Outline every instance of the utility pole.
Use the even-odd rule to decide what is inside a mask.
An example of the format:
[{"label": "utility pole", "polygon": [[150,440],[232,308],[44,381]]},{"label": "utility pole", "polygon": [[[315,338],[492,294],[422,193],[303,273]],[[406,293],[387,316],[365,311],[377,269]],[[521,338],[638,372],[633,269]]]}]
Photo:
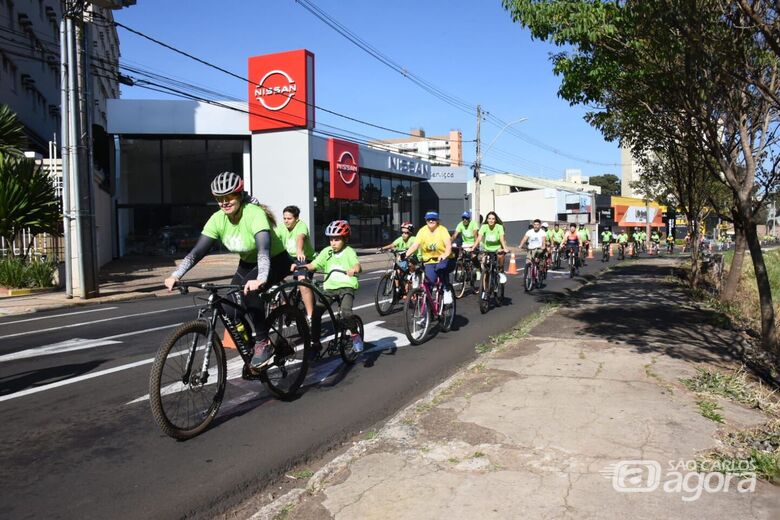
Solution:
[{"label": "utility pole", "polygon": [[60,149],[62,184],[63,239],[64,243],[64,271],[66,298],[71,299],[73,294],[72,281],[71,221],[69,154],[69,121],[68,60],[66,29],[66,19],[63,13],[60,23],[60,47],[61,51],[60,78],[61,97],[60,116],[61,121],[60,144]]},{"label": "utility pole", "polygon": [[478,225],[482,225],[480,210],[481,188],[481,151],[481,123],[482,115],[481,106],[477,104],[477,116],[476,139],[476,156],[474,166],[475,190],[475,200],[474,204],[475,212],[474,219],[475,217]]}]

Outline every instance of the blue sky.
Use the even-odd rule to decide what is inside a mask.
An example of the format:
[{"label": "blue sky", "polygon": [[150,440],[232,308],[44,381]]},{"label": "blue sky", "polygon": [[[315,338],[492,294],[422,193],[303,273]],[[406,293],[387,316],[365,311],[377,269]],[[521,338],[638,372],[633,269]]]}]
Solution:
[{"label": "blue sky", "polygon": [[[390,2],[363,0],[313,0],[316,5],[377,49],[443,91],[483,108],[507,122],[526,117],[526,121],[510,127],[562,153],[556,153],[528,143],[493,124],[482,122],[483,148],[497,138],[483,159],[485,166],[519,173],[561,179],[565,168],[580,168],[585,175],[620,174],[618,144],[605,142],[600,133],[583,121],[584,108],[571,106],[556,95],[561,79],[553,75],[549,55],[557,49],[533,39],[504,11],[499,0],[398,0]],[[403,132],[422,127],[429,136],[460,128],[466,141],[475,138],[477,118],[439,100],[361,50],[292,0],[138,0],[137,5],[115,12],[115,18],[121,23],[246,77],[248,56],[305,48],[315,53],[316,105]],[[246,83],[193,61],[119,28],[123,63],[206,87],[226,96],[247,99]],[[399,136],[318,111],[317,122],[379,138]],[[163,94],[133,87],[122,86],[122,98],[163,98]],[[464,144],[466,161],[474,161],[474,143]]]}]

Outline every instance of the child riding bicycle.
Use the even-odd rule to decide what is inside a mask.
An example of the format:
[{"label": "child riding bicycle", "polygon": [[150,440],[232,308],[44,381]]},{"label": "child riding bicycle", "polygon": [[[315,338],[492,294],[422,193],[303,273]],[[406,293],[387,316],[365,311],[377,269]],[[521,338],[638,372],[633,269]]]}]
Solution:
[{"label": "child riding bicycle", "polygon": [[[354,352],[362,352],[364,347],[363,340],[360,336],[357,326],[354,322],[352,310],[355,294],[359,286],[356,275],[361,272],[361,267],[354,249],[347,245],[350,234],[350,227],[348,222],[344,220],[331,221],[324,233],[330,239],[330,245],[322,250],[314,261],[303,266],[304,269],[323,272],[330,275],[324,283],[322,292],[329,297],[340,298],[340,308],[342,317],[351,332]],[[320,341],[322,315],[325,311],[325,303],[318,301],[315,307],[311,325],[313,354],[317,355],[322,348]]]}]

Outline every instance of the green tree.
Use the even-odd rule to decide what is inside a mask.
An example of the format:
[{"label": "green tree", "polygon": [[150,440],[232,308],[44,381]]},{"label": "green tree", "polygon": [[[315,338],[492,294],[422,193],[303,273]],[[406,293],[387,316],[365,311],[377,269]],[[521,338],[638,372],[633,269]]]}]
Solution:
[{"label": "green tree", "polygon": [[6,105],[0,104],[0,154],[7,155],[22,155],[22,151],[27,142],[23,125],[19,122],[15,113]]},{"label": "green tree", "polygon": [[601,195],[619,196],[621,192],[621,183],[619,178],[613,174],[603,174],[605,175],[591,176],[588,181],[592,185],[601,187]]},{"label": "green tree", "polygon": [[[49,175],[32,160],[23,158],[0,155],[0,236],[10,243],[24,230],[29,230],[32,234],[47,233],[54,235],[60,235],[60,214],[54,185]],[[21,254],[24,260],[27,256],[29,250]]]},{"label": "green tree", "polygon": [[[709,173],[710,180],[721,184],[730,191],[735,225],[744,231],[756,273],[762,317],[762,339],[768,350],[779,347],[769,282],[756,232],[756,214],[778,182],[778,85],[778,56],[767,48],[766,34],[756,30],[735,3],[706,0],[629,0],[618,2],[603,0],[503,0],[514,19],[529,28],[533,36],[568,48],[553,56],[554,70],[563,77],[559,95],[573,103],[591,107],[585,118],[609,139],[616,139],[631,148],[635,157],[664,153],[671,145],[684,147],[680,166],[668,170],[690,184],[700,174],[702,165]],[[780,361],[780,348],[774,352]]]}]

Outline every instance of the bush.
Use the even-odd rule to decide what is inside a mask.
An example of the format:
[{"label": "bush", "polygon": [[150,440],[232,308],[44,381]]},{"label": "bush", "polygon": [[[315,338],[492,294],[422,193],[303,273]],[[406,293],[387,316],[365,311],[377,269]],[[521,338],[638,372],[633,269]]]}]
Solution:
[{"label": "bush", "polygon": [[0,258],[0,286],[12,288],[45,287],[53,287],[53,274],[57,267],[55,262],[32,259],[26,263],[21,258],[11,257]]}]

